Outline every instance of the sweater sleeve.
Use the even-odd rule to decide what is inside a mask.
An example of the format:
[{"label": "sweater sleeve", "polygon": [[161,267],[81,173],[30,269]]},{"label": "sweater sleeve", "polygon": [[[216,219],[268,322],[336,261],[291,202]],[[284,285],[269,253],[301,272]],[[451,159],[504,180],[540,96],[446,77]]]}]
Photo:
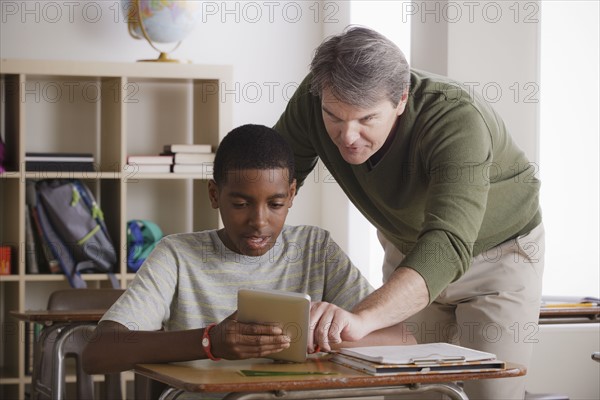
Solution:
[{"label": "sweater sleeve", "polygon": [[455,105],[438,119],[432,118],[421,127],[419,150],[428,185],[424,208],[423,223],[414,246],[402,262],[401,266],[409,266],[421,274],[429,289],[430,302],[434,300],[446,286],[464,274],[470,265],[473,257],[473,247],[476,240],[484,217],[492,177],[493,155],[491,134],[485,120],[474,106],[468,102]]}]

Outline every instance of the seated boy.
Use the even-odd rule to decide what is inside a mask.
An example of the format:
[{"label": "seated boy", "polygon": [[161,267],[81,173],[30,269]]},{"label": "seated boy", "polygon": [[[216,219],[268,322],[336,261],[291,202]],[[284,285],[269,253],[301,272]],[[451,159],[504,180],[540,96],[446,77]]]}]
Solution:
[{"label": "seated boy", "polygon": [[[162,239],[140,269],[126,292],[107,312],[98,325],[95,339],[89,343],[84,352],[84,368],[90,373],[104,373],[132,369],[135,364],[171,362],[210,358],[241,359],[265,356],[288,348],[290,340],[279,327],[270,325],[244,324],[235,320],[238,288],[273,289],[307,293],[313,301],[312,316],[322,316],[323,308],[335,311],[336,307],[349,310],[373,290],[366,280],[324,230],[310,226],[286,226],[285,221],[296,192],[293,154],[284,139],[270,128],[258,125],[245,125],[231,131],[222,141],[216,153],[214,165],[214,179],[207,184],[212,208],[219,209],[224,229],[170,235]],[[352,344],[413,344],[413,338],[402,334],[400,325],[376,332]],[[209,330],[210,348],[206,352],[202,345],[204,330],[211,324],[217,324]],[[308,351],[314,351],[311,339]],[[311,316],[311,327],[316,323]]]}]

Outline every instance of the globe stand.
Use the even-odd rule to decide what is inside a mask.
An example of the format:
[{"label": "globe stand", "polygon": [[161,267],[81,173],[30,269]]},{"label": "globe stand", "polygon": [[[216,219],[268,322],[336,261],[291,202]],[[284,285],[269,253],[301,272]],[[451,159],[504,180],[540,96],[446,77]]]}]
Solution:
[{"label": "globe stand", "polygon": [[160,54],[159,57],[155,59],[148,59],[136,60],[139,62],[159,62],[178,63],[182,63],[182,61],[175,59],[169,58],[168,53],[160,51],[159,50]]},{"label": "globe stand", "polygon": [[[154,49],[159,52],[159,57],[156,59],[152,59],[138,60],[138,62],[159,62],[182,63],[182,61],[175,59],[169,58],[168,53],[161,50],[155,45],[149,36],[146,29],[142,18],[140,12],[140,0],[135,0],[133,4],[135,5],[135,11],[137,16],[138,21],[134,18],[130,18],[128,21],[128,29],[129,33],[133,38],[138,39],[142,39],[142,36],[139,36],[135,31],[136,24],[139,22],[139,26],[141,30],[143,36],[151,46]],[[179,41],[170,52],[175,51],[180,45],[182,41]]]}]

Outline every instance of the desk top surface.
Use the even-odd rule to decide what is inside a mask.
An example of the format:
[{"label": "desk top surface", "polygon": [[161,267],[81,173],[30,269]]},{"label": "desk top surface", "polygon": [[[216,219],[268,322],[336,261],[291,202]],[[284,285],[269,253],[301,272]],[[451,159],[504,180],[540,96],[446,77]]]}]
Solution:
[{"label": "desk top surface", "polygon": [[589,318],[592,320],[596,320],[600,319],[600,306],[586,306],[584,307],[542,307],[540,310],[540,318],[563,318],[582,317]]},{"label": "desk top surface", "polygon": [[[369,387],[421,383],[434,383],[481,379],[514,377],[525,375],[526,370],[523,366],[507,363],[506,369],[487,372],[417,373],[398,375],[386,375],[374,376],[330,362],[327,355],[318,357],[312,356],[304,363],[281,363],[266,359],[256,359],[236,361],[219,361],[201,360],[183,363],[159,364],[141,364],[136,366],[134,372],[162,382],[176,388],[191,392],[259,392],[277,390],[301,390]],[[291,372],[334,373],[329,375],[308,374],[300,375],[247,377],[241,374],[240,370]]]},{"label": "desk top surface", "polygon": [[102,317],[106,311],[101,309],[86,309],[84,310],[34,310],[22,312],[10,311],[10,314],[17,319],[30,322],[48,323],[61,322],[98,322]]},{"label": "desk top surface", "polygon": [[[83,310],[28,310],[23,312],[15,311],[10,311],[10,314],[17,319],[30,322],[50,323],[55,322],[98,322],[102,317],[106,311],[101,309],[87,309]],[[549,318],[564,318],[583,317],[592,320],[596,320],[600,319],[600,306],[595,306],[591,307],[555,308],[542,308],[540,311],[540,319]]]}]

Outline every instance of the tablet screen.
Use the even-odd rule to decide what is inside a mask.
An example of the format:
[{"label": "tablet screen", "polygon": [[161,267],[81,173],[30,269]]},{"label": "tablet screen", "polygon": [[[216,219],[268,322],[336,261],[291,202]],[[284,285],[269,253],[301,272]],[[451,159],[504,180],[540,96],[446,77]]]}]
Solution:
[{"label": "tablet screen", "polygon": [[267,358],[297,362],[305,362],[306,356],[310,311],[310,296],[306,294],[275,290],[239,289],[238,294],[238,322],[250,322],[279,323],[285,334],[291,338],[290,347],[280,352],[269,355]]}]

